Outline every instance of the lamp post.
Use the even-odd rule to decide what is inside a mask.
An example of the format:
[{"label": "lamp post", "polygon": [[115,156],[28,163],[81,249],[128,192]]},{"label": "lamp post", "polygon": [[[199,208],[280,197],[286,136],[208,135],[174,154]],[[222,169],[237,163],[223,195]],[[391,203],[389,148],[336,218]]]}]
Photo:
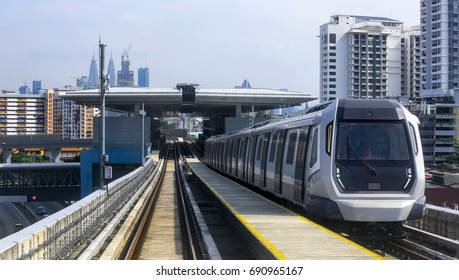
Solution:
[{"label": "lamp post", "polygon": [[[104,63],[104,57],[105,45],[101,43],[100,38],[99,39],[99,44],[100,66],[100,111],[99,140],[99,152],[100,174],[100,188],[105,188],[105,175],[104,177],[105,169],[105,164],[108,160],[105,154],[105,86]],[[108,195],[108,188],[107,193]]]}]

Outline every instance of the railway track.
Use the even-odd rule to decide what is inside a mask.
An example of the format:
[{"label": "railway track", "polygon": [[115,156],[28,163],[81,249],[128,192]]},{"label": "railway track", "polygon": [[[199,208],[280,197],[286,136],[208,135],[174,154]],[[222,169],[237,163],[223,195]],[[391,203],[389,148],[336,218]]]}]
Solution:
[{"label": "railway track", "polygon": [[383,240],[377,240],[379,239],[361,241],[351,238],[356,242],[365,247],[389,259],[412,260],[457,260],[459,257],[459,242],[454,240],[449,239],[408,226],[404,226],[405,237],[403,238]]},{"label": "railway track", "polygon": [[195,259],[200,258],[194,253],[196,250],[193,243],[189,228],[186,219],[184,201],[180,188],[180,174],[178,168],[178,162],[179,152],[176,144],[171,142],[167,146],[167,151],[164,170],[161,174],[162,178],[159,180],[154,192],[149,199],[148,206],[143,213],[133,237],[124,255],[124,259],[136,259],[140,260],[145,259],[154,260],[163,259],[172,260]]}]

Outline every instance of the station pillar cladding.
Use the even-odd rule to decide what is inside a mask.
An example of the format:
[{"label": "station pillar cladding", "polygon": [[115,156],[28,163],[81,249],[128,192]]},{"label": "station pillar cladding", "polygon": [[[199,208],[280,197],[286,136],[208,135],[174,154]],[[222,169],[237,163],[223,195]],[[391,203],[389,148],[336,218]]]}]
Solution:
[{"label": "station pillar cladding", "polygon": [[[151,125],[150,117],[144,117],[144,128],[142,131],[142,117],[108,117],[106,120],[106,152],[109,161],[105,164],[112,167],[112,179],[106,181],[106,184],[127,174],[142,165],[142,159],[150,153],[151,149],[151,135],[150,131]],[[98,181],[99,175],[99,137],[98,124],[101,118],[94,118],[94,126],[95,128],[93,140],[93,149],[81,152],[81,198],[100,188]],[[144,147],[142,148],[142,143],[144,143]],[[142,155],[142,149],[144,154]]]}]

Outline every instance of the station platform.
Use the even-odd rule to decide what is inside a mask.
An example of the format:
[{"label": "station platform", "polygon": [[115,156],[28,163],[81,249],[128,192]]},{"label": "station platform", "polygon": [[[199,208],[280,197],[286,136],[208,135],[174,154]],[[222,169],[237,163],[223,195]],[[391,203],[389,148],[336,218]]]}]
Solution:
[{"label": "station platform", "polygon": [[284,260],[372,260],[383,259],[382,257],[327,229],[261,196],[208,168],[198,160],[190,158],[185,160],[194,173],[240,222],[270,253],[275,259]]}]

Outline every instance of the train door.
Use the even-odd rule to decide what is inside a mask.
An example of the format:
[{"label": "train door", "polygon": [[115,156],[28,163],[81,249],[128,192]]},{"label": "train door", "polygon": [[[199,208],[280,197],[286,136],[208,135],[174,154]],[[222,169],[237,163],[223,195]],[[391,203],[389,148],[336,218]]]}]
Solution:
[{"label": "train door", "polygon": [[279,194],[282,193],[282,161],[284,153],[284,147],[286,132],[286,130],[281,130],[278,134],[276,149],[274,175],[274,192]]},{"label": "train door", "polygon": [[273,189],[274,183],[274,171],[276,167],[275,166],[275,157],[276,153],[277,143],[279,136],[279,132],[277,132],[273,134],[272,133],[269,140],[268,151],[266,166],[266,179],[265,186],[271,190]]},{"label": "train door", "polygon": [[238,157],[238,153],[240,141],[240,139],[239,138],[234,140],[232,155],[232,162],[231,167],[232,165],[232,170],[231,175],[237,177],[237,171],[238,163],[237,165]]},{"label": "train door", "polygon": [[232,169],[231,168],[231,162],[232,156],[231,158],[233,146],[233,140],[229,140],[227,145],[228,145],[226,157],[225,159],[226,163],[226,172],[227,174],[231,174]]},{"label": "train door", "polygon": [[250,150],[251,152],[252,146],[252,137],[247,137],[247,141],[245,155],[245,160],[243,176],[243,181],[248,182],[249,166]]},{"label": "train door", "polygon": [[282,166],[282,185],[284,196],[285,197],[293,198],[294,179],[295,173],[296,154],[297,150],[299,129],[293,129],[287,131],[286,140],[287,141],[285,146],[286,150],[283,157]]},{"label": "train door", "polygon": [[256,151],[254,173],[254,184],[260,187],[263,188],[265,187],[266,165],[267,154],[268,144],[270,133],[265,133],[258,138]]},{"label": "train door", "polygon": [[249,156],[248,161],[248,178],[247,182],[252,183],[254,182],[254,168],[255,152],[256,152],[258,136],[256,135],[254,136],[252,136],[251,143],[251,148],[248,155]]},{"label": "train door", "polygon": [[243,179],[244,177],[245,156],[245,150],[247,141],[246,140],[247,138],[243,137],[245,138],[242,138],[239,145],[238,158],[237,176],[239,179]]},{"label": "train door", "polygon": [[225,165],[225,163],[223,161],[223,156],[222,156],[225,150],[225,143],[223,142],[219,142],[218,145],[218,154],[216,155],[217,159],[218,170],[222,171]]},{"label": "train door", "polygon": [[264,136],[262,135],[258,137],[256,144],[256,151],[254,163],[254,176],[253,181],[256,186],[260,186],[261,165],[261,161],[263,150],[263,142]]},{"label": "train door", "polygon": [[228,147],[228,141],[225,141],[223,144],[223,151],[221,155],[221,160],[222,166],[221,171],[225,173],[226,173],[226,155]]},{"label": "train door", "polygon": [[318,127],[310,128],[309,143],[311,143],[308,148],[306,163],[306,172],[305,176],[306,180],[305,189],[306,195],[310,189],[314,184],[314,174],[320,169],[319,160],[320,160],[318,155],[319,153],[319,131]]},{"label": "train door", "polygon": [[213,166],[218,168],[217,164],[218,164],[217,158],[215,154],[214,154],[217,149],[219,143],[217,142],[213,142],[215,143],[212,143],[210,156],[212,165]]},{"label": "train door", "polygon": [[296,157],[295,169],[294,184],[294,200],[303,204],[304,200],[304,194],[305,190],[304,183],[305,168],[308,138],[309,127],[302,127],[299,132],[299,137],[297,150]]},{"label": "train door", "polygon": [[265,182],[266,184],[266,165],[267,159],[268,147],[270,135],[270,133],[265,133],[263,137],[262,150],[261,159],[259,184],[261,188],[265,188],[266,187]]}]

